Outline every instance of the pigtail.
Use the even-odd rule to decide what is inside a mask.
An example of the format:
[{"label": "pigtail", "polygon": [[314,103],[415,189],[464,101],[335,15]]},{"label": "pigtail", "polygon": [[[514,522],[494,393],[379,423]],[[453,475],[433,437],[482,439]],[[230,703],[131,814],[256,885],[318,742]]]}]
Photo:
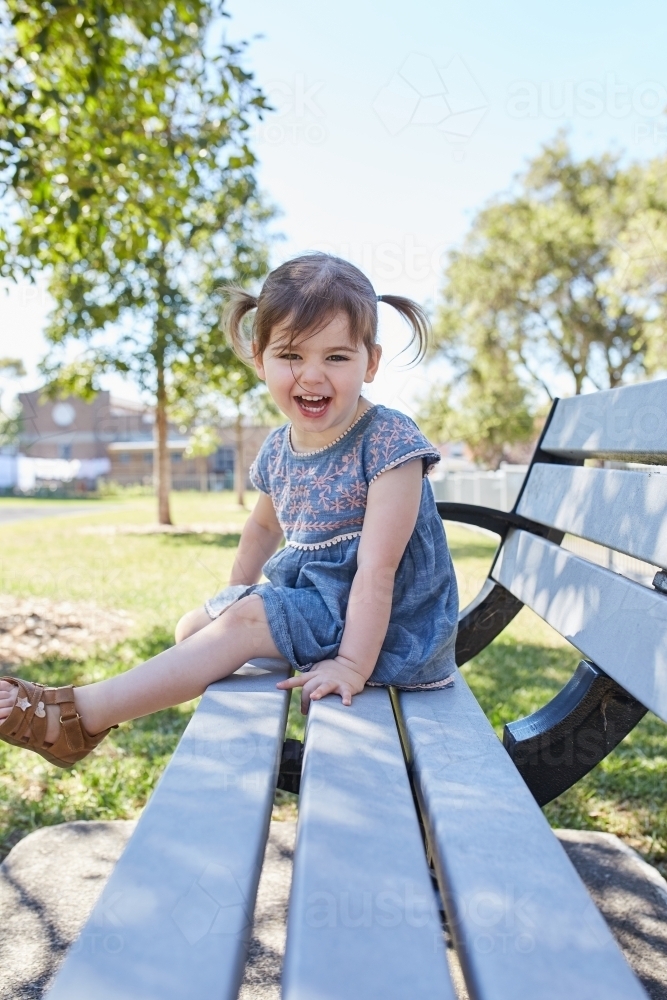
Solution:
[{"label": "pigtail", "polygon": [[239,358],[247,363],[251,363],[255,355],[253,337],[248,337],[244,329],[243,321],[246,314],[258,307],[258,299],[243,288],[232,286],[225,289],[227,301],[223,309],[221,320],[221,327],[232,348]]},{"label": "pigtail", "polygon": [[412,329],[412,336],[409,343],[397,356],[401,355],[417,341],[417,353],[414,359],[406,367],[419,362],[423,359],[427,351],[430,333],[430,323],[424,311],[416,302],[403,296],[389,295],[379,295],[377,301],[390,305],[399,313]]}]

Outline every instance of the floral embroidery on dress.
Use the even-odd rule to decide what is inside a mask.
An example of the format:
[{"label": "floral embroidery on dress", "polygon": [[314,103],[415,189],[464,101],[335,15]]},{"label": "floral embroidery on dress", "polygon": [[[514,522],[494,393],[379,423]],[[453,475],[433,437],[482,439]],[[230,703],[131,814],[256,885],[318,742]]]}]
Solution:
[{"label": "floral embroidery on dress", "polygon": [[289,442],[289,425],[282,425],[267,438],[250,470],[251,483],[271,496],[277,516],[287,542],[305,546],[318,546],[358,535],[363,524],[369,485],[385,471],[412,459],[423,458],[427,473],[441,457],[408,416],[378,404],[369,408],[341,435],[327,447],[306,453],[294,452]]}]

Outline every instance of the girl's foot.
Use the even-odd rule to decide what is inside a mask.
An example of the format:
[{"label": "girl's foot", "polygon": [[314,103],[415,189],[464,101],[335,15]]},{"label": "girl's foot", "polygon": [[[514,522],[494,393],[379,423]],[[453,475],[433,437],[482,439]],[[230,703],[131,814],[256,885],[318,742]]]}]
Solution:
[{"label": "girl's foot", "polygon": [[0,677],[0,739],[12,745],[32,750],[57,766],[68,767],[91,752],[108,733],[108,729],[93,736],[86,732],[76,708],[73,687],[48,688],[12,677]]},{"label": "girl's foot", "polygon": [[[19,695],[19,687],[15,682],[3,679],[0,682],[0,728],[11,713]],[[54,743],[57,738],[59,730],[59,719],[60,715],[58,705],[45,705],[46,717],[46,725],[45,742]]]}]

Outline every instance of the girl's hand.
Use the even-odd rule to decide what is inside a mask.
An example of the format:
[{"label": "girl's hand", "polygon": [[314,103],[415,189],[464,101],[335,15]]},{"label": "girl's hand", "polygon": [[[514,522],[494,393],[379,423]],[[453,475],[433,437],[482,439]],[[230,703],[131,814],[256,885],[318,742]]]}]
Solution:
[{"label": "girl's hand", "polygon": [[350,706],[354,695],[359,693],[364,689],[365,678],[349,665],[342,663],[336,659],[327,659],[317,663],[310,671],[277,683],[278,689],[290,689],[301,687],[301,713],[307,715],[310,700],[319,700],[329,694],[336,693],[340,695],[344,706]]}]

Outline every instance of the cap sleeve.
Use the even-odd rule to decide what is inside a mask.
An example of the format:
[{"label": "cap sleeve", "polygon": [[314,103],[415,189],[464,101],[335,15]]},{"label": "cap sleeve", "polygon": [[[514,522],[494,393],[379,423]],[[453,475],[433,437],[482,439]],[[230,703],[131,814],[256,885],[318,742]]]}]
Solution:
[{"label": "cap sleeve", "polygon": [[423,458],[423,475],[427,474],[440,460],[440,453],[425,437],[411,418],[401,412],[387,408],[384,413],[380,414],[372,423],[365,437],[364,460],[366,478],[368,486],[384,472],[417,458]]},{"label": "cap sleeve", "polygon": [[249,478],[252,485],[257,489],[270,495],[271,464],[276,458],[276,453],[280,448],[279,434],[283,427],[274,430],[267,436],[249,470]]}]

